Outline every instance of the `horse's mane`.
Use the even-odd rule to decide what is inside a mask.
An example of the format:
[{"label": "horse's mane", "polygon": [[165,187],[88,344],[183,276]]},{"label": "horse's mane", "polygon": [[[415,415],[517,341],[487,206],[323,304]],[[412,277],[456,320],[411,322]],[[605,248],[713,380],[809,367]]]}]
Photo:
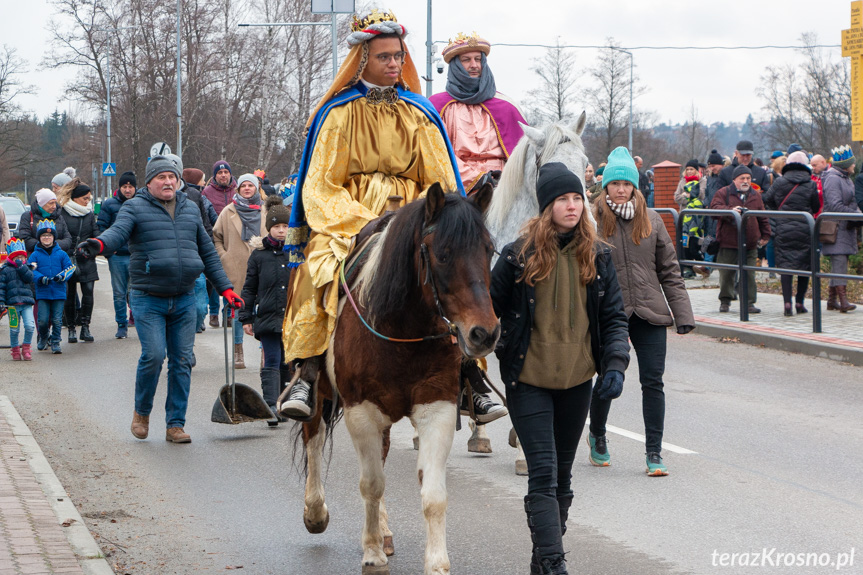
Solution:
[{"label": "horse's mane", "polygon": [[541,151],[537,155],[536,144],[527,136],[522,137],[510,156],[504,169],[486,218],[488,222],[498,223],[506,219],[511,212],[519,195],[523,192],[526,179],[536,180],[537,166],[547,163],[561,144],[568,142],[574,143],[579,150],[584,154],[584,147],[580,137],[573,131],[560,123],[549,123],[542,128],[544,139]]},{"label": "horse's mane", "polygon": [[[422,198],[400,208],[369,253],[357,279],[359,286],[358,298],[363,306],[370,321],[382,321],[406,309],[412,291],[418,287],[418,275],[414,262],[415,253],[422,236],[426,202]],[[444,196],[444,205],[435,222],[435,235],[432,250],[438,260],[446,251],[456,256],[474,249],[483,242],[490,245],[490,239],[483,223],[482,214],[472,202],[455,193],[449,193]]]}]

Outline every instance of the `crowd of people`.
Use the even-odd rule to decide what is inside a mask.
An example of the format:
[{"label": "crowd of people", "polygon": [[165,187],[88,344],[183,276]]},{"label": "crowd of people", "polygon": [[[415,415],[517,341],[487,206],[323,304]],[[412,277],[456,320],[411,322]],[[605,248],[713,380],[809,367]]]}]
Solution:
[{"label": "crowd of people", "polygon": [[[419,95],[419,79],[403,39],[406,30],[391,13],[376,11],[352,21],[350,52],[330,88],[309,119],[307,139],[299,171],[273,187],[262,170],[234,176],[231,164],[222,158],[206,173],[172,154],[149,157],[141,187],[136,174],[126,171],[96,217],[90,187],[66,170],[37,192],[8,245],[0,276],[0,310],[9,309],[13,360],[30,361],[33,333],[39,350],[60,354],[63,326],[69,343],[90,342],[98,255],[108,259],[118,340],[135,328],[140,345],[131,431],[137,439],[147,439],[157,382],[167,357],[166,441],[191,443],[185,427],[196,333],[219,327],[232,330],[234,368],[245,368],[244,337],[254,337],[262,345],[261,390],[275,420],[310,418],[315,408],[315,389],[338,314],[337,273],[356,240],[385,226],[387,200],[413,201],[434,181],[455,193],[468,193],[498,179],[526,123],[517,106],[497,90],[487,59],[492,44],[477,35],[458,35],[442,53],[449,70],[446,90],[428,100]],[[622,146],[580,176],[556,161],[539,166],[536,194],[538,207],[518,240],[504,247],[491,273],[491,297],[503,331],[497,351],[509,409],[491,399],[481,377],[485,362],[463,361],[460,409],[484,424],[509,414],[527,461],[529,480],[524,506],[532,536],[531,574],[567,574],[562,538],[573,497],[571,469],[588,414],[587,455],[594,467],[607,467],[611,461],[606,431],[612,400],[622,395],[631,342],[638,359],[646,440],[645,472],[654,478],[669,475],[661,454],[666,406],[663,381],[668,327],[686,335],[696,326],[683,278],[711,275],[710,263],[736,263],[741,246],[751,266],[762,256],[780,268],[807,272],[811,259],[808,227],[798,219],[747,218],[743,247],[729,217],[698,216],[698,209],[859,212],[863,201],[863,175],[851,180],[857,162],[847,145],[832,150],[827,159],[794,146],[774,154],[769,167],[758,165],[751,142],[742,140],[730,159],[713,150],[705,161],[687,161],[674,197],[680,208],[690,210],[682,219],[684,257],[704,264],[680,269],[674,242],[653,207],[653,172]],[[858,228],[839,221],[831,237],[821,237],[833,273],[847,273],[849,255],[858,252]],[[794,295],[793,274],[781,275],[786,315],[805,313],[806,275],[799,275]],[[736,296],[735,271],[720,268],[720,312],[727,312]],[[844,280],[831,278],[827,308],[850,312]],[[749,272],[749,313],[758,313],[754,272]]]}]

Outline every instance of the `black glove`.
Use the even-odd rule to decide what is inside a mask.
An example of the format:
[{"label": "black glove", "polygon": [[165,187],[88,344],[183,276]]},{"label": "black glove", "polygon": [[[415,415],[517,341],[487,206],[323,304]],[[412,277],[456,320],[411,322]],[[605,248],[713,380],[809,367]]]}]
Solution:
[{"label": "black glove", "polygon": [[42,276],[39,281],[43,285],[48,285],[50,281],[50,280],[51,279],[46,276]]},{"label": "black glove", "polygon": [[103,247],[102,242],[94,238],[92,238],[78,244],[76,251],[76,256],[85,259],[92,259],[102,253]]},{"label": "black glove", "polygon": [[63,274],[61,273],[52,277],[51,280],[58,283],[62,283],[64,281],[63,278]]},{"label": "black glove", "polygon": [[677,333],[681,335],[684,335],[690,333],[693,329],[694,331],[695,326],[689,325],[679,325],[677,328]]},{"label": "black glove", "polygon": [[594,391],[599,398],[603,400],[610,400],[618,398],[621,394],[623,389],[624,377],[623,373],[615,370],[612,370],[605,373],[601,382],[596,385]]}]

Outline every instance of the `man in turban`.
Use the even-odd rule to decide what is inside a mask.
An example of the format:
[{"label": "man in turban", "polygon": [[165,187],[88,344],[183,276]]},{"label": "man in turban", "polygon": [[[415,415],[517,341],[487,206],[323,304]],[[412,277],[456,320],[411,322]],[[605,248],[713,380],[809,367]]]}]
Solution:
[{"label": "man in turban", "polygon": [[489,173],[497,178],[511,152],[523,134],[519,122],[527,124],[517,107],[496,89],[494,77],[488,65],[487,57],[490,52],[490,43],[474,33],[470,36],[460,33],[455,40],[451,40],[442,53],[445,62],[449,65],[446,91],[433,95],[430,99],[441,116],[455,152],[461,177],[468,191],[480,183],[484,175]]},{"label": "man in turban", "polygon": [[337,276],[340,263],[347,257],[353,239],[367,224],[384,213],[388,196],[402,196],[404,204],[415,200],[435,181],[454,193],[464,193],[455,158],[440,117],[429,101],[420,95],[421,89],[416,69],[403,41],[406,31],[392,12],[376,9],[362,17],[354,16],[348,42],[351,48],[336,77],[307,124],[308,134],[300,165],[285,248],[291,265],[295,270],[282,332],[286,361],[300,360],[300,377],[280,406],[281,415],[302,420],[312,415],[314,385],[335,326],[338,304]]}]

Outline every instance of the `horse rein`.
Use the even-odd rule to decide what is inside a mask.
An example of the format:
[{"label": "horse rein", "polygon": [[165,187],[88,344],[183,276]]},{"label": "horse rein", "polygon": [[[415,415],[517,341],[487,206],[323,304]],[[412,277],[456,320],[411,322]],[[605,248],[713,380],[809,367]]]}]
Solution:
[{"label": "horse rein", "polygon": [[[431,268],[430,257],[427,244],[421,241],[420,248],[421,263],[418,275],[418,285],[430,284],[432,292],[439,315],[447,325],[448,331],[440,334],[418,338],[405,339],[386,336],[378,332],[364,319],[353,298],[344,273],[345,263],[348,258],[343,259],[340,265],[339,276],[347,298],[362,324],[374,335],[383,340],[398,343],[417,343],[431,341],[448,337],[456,338],[458,333],[457,326],[445,316]],[[435,225],[423,229],[423,239],[434,231]],[[422,266],[426,268],[425,279],[422,278]]]}]

